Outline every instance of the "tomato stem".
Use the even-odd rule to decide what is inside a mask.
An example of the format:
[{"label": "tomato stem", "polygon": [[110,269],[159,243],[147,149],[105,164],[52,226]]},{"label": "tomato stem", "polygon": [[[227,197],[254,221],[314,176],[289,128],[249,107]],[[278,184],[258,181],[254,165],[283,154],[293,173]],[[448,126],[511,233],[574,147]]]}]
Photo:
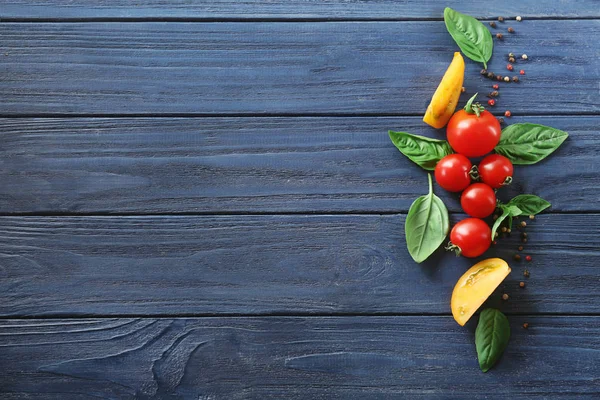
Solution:
[{"label": "tomato stem", "polygon": [[477,93],[471,97],[466,104],[464,108],[465,111],[470,114],[476,114],[478,118],[482,112],[486,110],[485,109],[481,104],[477,103],[473,103],[478,93]]},{"label": "tomato stem", "polygon": [[507,176],[502,184],[504,186],[510,185],[511,184],[513,179],[512,180],[512,176]]},{"label": "tomato stem", "polygon": [[480,180],[480,176],[479,171],[477,165],[473,165],[470,170],[469,173],[470,178],[474,181],[478,181]]},{"label": "tomato stem", "polygon": [[446,249],[444,250],[456,252],[455,253],[457,257],[461,255],[462,251],[460,247],[454,244],[450,241],[449,241],[447,246],[444,248]]}]

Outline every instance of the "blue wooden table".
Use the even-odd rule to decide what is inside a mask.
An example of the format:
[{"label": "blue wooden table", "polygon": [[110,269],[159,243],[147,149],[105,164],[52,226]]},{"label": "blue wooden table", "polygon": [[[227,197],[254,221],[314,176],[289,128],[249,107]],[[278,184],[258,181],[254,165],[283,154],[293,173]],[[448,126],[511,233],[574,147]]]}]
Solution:
[{"label": "blue wooden table", "polygon": [[[532,0],[462,2],[455,0],[406,1],[214,0],[209,2],[181,0],[4,0],[0,10],[0,399],[204,399],[567,399],[600,398],[600,102],[600,4],[595,0],[541,2]],[[447,33],[441,16],[446,5],[488,21],[501,14],[516,33],[496,43],[490,69],[504,71],[508,52],[529,54],[522,83],[505,86],[493,113],[513,112],[509,122],[535,122],[566,130],[571,136],[555,154],[537,165],[516,168],[514,184],[502,196],[531,192],[551,201],[553,208],[530,223],[527,250],[534,260],[528,264],[510,261],[514,271],[487,303],[507,313],[513,331],[506,353],[488,374],[479,372],[474,343],[475,320],[460,328],[451,317],[448,300],[456,280],[473,261],[438,252],[421,266],[414,263],[405,248],[404,221],[411,202],[428,189],[424,172],[401,156],[388,139],[387,129],[444,137],[421,122],[422,113],[457,47]],[[478,75],[481,66],[467,59],[464,102],[470,94],[491,92],[491,82]],[[514,235],[485,254],[512,260],[520,239]],[[437,189],[456,221],[462,218],[457,197]],[[532,272],[525,289],[518,289],[526,266]]]}]

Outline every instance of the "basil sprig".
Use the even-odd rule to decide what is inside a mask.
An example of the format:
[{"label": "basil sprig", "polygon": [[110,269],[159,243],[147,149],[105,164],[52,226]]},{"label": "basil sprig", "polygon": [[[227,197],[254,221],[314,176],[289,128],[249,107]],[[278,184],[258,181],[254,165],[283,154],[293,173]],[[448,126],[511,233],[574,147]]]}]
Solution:
[{"label": "basil sprig", "polygon": [[448,31],[463,53],[472,60],[483,63],[485,68],[487,68],[487,62],[491,57],[493,49],[493,41],[490,31],[478,20],[470,16],[458,12],[448,7],[444,11],[444,20]]},{"label": "basil sprig", "polygon": [[568,133],[554,128],[537,124],[525,123],[511,124],[502,131],[501,139],[495,149],[495,152],[508,158],[513,164],[520,165],[527,165],[534,164],[544,159],[558,148],[568,137]]},{"label": "basil sprig", "polygon": [[421,263],[431,255],[444,241],[449,231],[449,220],[448,211],[442,200],[433,193],[432,181],[431,174],[428,174],[429,189],[429,193],[416,199],[410,207],[405,223],[405,233],[408,250],[411,256],[417,263]]},{"label": "basil sprig", "polygon": [[426,170],[434,170],[438,161],[447,155],[452,154],[453,152],[448,142],[444,140],[439,140],[417,135],[410,134],[405,132],[399,132],[389,131],[390,138],[394,145],[407,157],[412,161]]},{"label": "basil sprig", "polygon": [[480,315],[478,325],[475,332],[475,339],[476,347],[480,368],[483,372],[487,372],[498,360],[504,351],[510,338],[510,327],[507,317],[497,309],[487,308],[482,311]]},{"label": "basil sprig", "polygon": [[523,194],[515,197],[505,204],[498,203],[498,207],[503,213],[495,220],[492,230],[492,240],[493,240],[498,229],[504,220],[509,219],[508,224],[509,229],[512,229],[512,221],[513,217],[533,215],[537,214],[551,206],[551,204],[545,200],[537,196],[528,194]]}]

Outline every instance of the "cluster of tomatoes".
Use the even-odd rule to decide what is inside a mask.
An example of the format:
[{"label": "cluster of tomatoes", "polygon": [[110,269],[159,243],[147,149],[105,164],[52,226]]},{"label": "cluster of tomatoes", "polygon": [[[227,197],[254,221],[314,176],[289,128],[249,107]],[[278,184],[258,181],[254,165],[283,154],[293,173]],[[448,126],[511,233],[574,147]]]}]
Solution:
[{"label": "cluster of tomatoes", "polygon": [[[512,181],[513,166],[510,160],[500,154],[489,154],[498,144],[501,134],[500,122],[489,112],[484,110],[482,106],[469,102],[466,107],[453,115],[447,126],[447,139],[455,154],[448,155],[439,161],[435,169],[435,179],[442,188],[451,192],[461,192],[461,204],[463,211],[471,217],[458,222],[451,231],[449,250],[454,250],[465,257],[478,257],[490,247],[492,240],[490,226],[481,219],[489,216],[496,210],[497,202],[495,190]],[[485,156],[475,168],[469,158],[476,158]],[[479,182],[473,183],[473,179]]]}]

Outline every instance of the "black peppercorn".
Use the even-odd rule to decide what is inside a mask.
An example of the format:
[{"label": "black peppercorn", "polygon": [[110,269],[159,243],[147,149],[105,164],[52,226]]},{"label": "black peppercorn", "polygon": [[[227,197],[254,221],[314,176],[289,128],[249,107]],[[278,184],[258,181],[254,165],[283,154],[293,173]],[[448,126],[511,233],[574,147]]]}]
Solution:
[{"label": "black peppercorn", "polygon": [[524,288],[526,284],[524,284],[526,283],[521,281],[519,284],[520,289],[521,288]]},{"label": "black peppercorn", "polygon": [[522,232],[521,235],[522,238],[527,238],[528,236],[529,235],[525,232]]},{"label": "black peppercorn", "polygon": [[482,69],[480,72],[481,75],[487,75],[487,71],[488,72],[486,69]]},{"label": "black peppercorn", "polygon": [[495,77],[495,74],[492,72],[488,72],[487,74],[487,78],[492,79],[496,78]]},{"label": "black peppercorn", "polygon": [[504,20],[504,18],[500,16],[499,18],[498,16],[498,21],[501,22],[505,21]]},{"label": "black peppercorn", "polygon": [[519,78],[517,76],[513,76],[512,81],[516,83],[520,82],[519,81]]},{"label": "black peppercorn", "polygon": [[496,80],[501,81],[502,81],[503,77],[500,75],[496,75]]},{"label": "black peppercorn", "polygon": [[501,33],[497,33],[496,36],[497,39],[503,39],[503,35]]},{"label": "black peppercorn", "polygon": [[492,28],[496,28],[496,23],[492,21],[492,22],[489,23],[489,24]]},{"label": "black peppercorn", "polygon": [[514,256],[514,260],[516,261],[520,261],[521,260],[521,256],[519,254],[515,254]]},{"label": "black peppercorn", "polygon": [[530,277],[530,272],[527,270],[525,270],[523,274],[525,277]]},{"label": "black peppercorn", "polygon": [[502,124],[504,123],[504,118],[500,117],[499,116],[498,121],[501,125]]},{"label": "black peppercorn", "polygon": [[528,323],[523,323],[523,327],[524,329],[528,329],[529,325]]},{"label": "black peppercorn", "polygon": [[511,27],[509,27],[508,30],[509,33],[513,33],[516,31]]},{"label": "black peppercorn", "polygon": [[516,61],[517,60],[513,57],[509,57],[508,61],[511,63],[515,63]]},{"label": "black peppercorn", "polygon": [[524,221],[521,221],[520,226],[522,227],[526,227],[527,225],[528,224]]},{"label": "black peppercorn", "polygon": [[518,249],[519,251],[523,251],[524,247],[523,246],[519,246]]},{"label": "black peppercorn", "polygon": [[522,241],[522,243],[527,243],[528,239],[527,238],[523,238]]}]

